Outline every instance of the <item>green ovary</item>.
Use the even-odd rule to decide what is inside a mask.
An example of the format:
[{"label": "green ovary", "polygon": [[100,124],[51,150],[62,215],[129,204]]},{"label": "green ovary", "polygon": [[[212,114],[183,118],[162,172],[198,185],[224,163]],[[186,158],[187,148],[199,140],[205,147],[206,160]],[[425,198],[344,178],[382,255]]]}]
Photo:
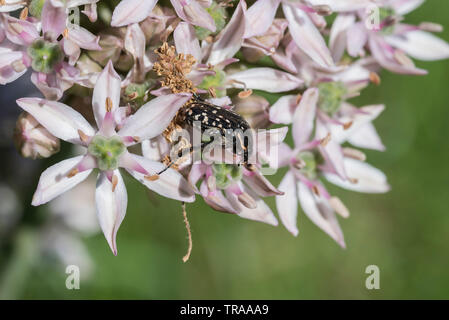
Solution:
[{"label": "green ovary", "polygon": [[342,82],[323,82],[318,85],[319,93],[319,98],[318,105],[320,109],[330,115],[332,115],[337,112],[340,107],[345,95],[347,94],[347,90],[345,86]]},{"label": "green ovary", "polygon": [[216,179],[216,184],[219,189],[225,189],[234,182],[241,180],[243,173],[242,169],[240,166],[228,164],[213,164],[213,173]]},{"label": "green ovary", "polygon": [[32,61],[31,65],[34,71],[39,72],[46,73],[50,73],[54,68],[57,63],[61,62],[64,56],[60,47],[58,43],[53,43],[40,39],[34,42],[28,49],[28,53]]},{"label": "green ovary", "polygon": [[305,165],[300,171],[303,175],[312,180],[316,178],[316,172],[317,162],[315,156],[312,152],[306,151],[298,153],[298,158],[302,160],[305,164]]},{"label": "green ovary", "polygon": [[198,87],[201,89],[208,90],[212,88],[216,89],[216,93],[217,97],[222,97],[226,95],[225,82],[226,73],[221,70],[215,70],[216,74],[215,75],[211,75],[204,77],[202,82],[201,83]]},{"label": "green ovary", "polygon": [[103,171],[110,170],[114,170],[118,168],[120,156],[125,152],[125,146],[120,138],[116,136],[116,137],[107,138],[102,136],[95,136],[92,140],[88,147],[88,152],[97,159],[97,164],[99,169]]}]

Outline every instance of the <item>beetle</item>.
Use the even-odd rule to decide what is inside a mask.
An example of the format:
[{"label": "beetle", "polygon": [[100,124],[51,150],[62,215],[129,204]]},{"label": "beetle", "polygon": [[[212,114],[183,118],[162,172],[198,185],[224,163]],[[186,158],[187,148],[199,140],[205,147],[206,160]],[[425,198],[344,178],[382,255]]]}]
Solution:
[{"label": "beetle", "polygon": [[[177,119],[178,124],[190,126],[195,129],[200,130],[202,137],[208,136],[213,138],[210,140],[202,140],[200,148],[202,152],[205,147],[214,142],[213,137],[217,135],[221,136],[222,147],[227,148],[232,148],[232,153],[239,156],[243,156],[243,160],[241,164],[250,170],[254,167],[247,163],[252,152],[252,142],[251,128],[247,121],[240,115],[233,111],[213,104],[203,99],[196,94],[193,94],[192,101],[187,104],[181,111],[180,115]],[[170,161],[170,164],[158,174],[160,174],[167,170],[174,163]],[[190,153],[194,152],[195,147],[193,145],[188,148]],[[178,156],[182,155],[184,150],[179,150]]]}]

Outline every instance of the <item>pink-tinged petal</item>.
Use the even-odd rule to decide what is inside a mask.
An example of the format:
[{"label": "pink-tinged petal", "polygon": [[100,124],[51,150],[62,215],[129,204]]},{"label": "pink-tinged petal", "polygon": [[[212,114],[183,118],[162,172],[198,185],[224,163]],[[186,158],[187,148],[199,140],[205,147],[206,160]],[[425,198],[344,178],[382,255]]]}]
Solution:
[{"label": "pink-tinged petal", "polygon": [[238,214],[238,212],[231,204],[228,200],[223,194],[222,190],[215,190],[211,192],[208,189],[207,184],[204,180],[200,187],[201,193],[205,202],[212,208],[217,211],[223,212],[227,213]]},{"label": "pink-tinged petal", "polygon": [[[346,129],[341,125],[335,124],[329,124],[330,131],[332,135],[332,137],[337,143],[341,144],[348,140],[351,136],[357,135],[358,130],[378,117],[383,110],[385,109],[385,105],[370,105],[358,109],[356,113],[343,116],[338,119],[340,123],[352,123],[350,127]],[[348,105],[344,105],[342,109],[344,110],[348,108]]]},{"label": "pink-tinged petal", "polygon": [[143,58],[145,54],[145,46],[146,42],[145,40],[145,36],[139,24],[135,23],[128,26],[126,32],[124,45],[126,50],[134,57],[135,61],[140,61],[141,64],[143,64]]},{"label": "pink-tinged petal", "polygon": [[282,180],[278,188],[285,193],[282,195],[276,196],[276,205],[279,217],[285,228],[295,236],[297,236],[299,232],[297,226],[297,220],[298,202],[296,186],[296,178],[292,172],[288,171]]},{"label": "pink-tinged petal", "polygon": [[228,190],[225,191],[227,199],[238,212],[237,214],[242,218],[266,223],[274,226],[278,226],[278,221],[270,208],[264,201],[256,196],[248,189],[243,190],[248,193],[254,199],[257,206],[253,209],[248,208],[238,201],[238,196],[232,192]]},{"label": "pink-tinged petal", "polygon": [[195,30],[193,26],[185,22],[180,22],[174,31],[173,36],[176,48],[177,53],[190,54],[195,58],[197,63],[201,63],[202,53],[199,41],[195,34]]},{"label": "pink-tinged petal", "polygon": [[293,118],[292,133],[296,147],[299,147],[309,140],[313,130],[314,126],[314,122],[316,115],[316,109],[319,96],[319,90],[316,88],[310,88],[305,91],[298,106],[295,111]]},{"label": "pink-tinged petal", "polygon": [[140,22],[147,18],[150,14],[157,2],[157,0],[122,0],[117,6],[114,10],[111,22],[111,26],[118,27]]},{"label": "pink-tinged petal", "polygon": [[348,28],[350,28],[355,22],[355,14],[339,14],[333,22],[330,34],[329,45],[330,50],[332,54],[333,61],[340,61],[343,55],[346,48],[347,32]]},{"label": "pink-tinged petal", "polygon": [[351,12],[366,8],[370,5],[374,5],[372,0],[307,0],[313,6],[328,6],[332,12],[347,12],[351,11]]},{"label": "pink-tinged petal", "polygon": [[271,184],[271,182],[257,170],[251,173],[253,174],[244,177],[244,181],[250,188],[253,191],[260,197],[266,197],[280,195],[284,193]]},{"label": "pink-tinged petal", "polygon": [[27,67],[23,63],[23,56],[22,52],[14,51],[10,51],[8,52],[0,53],[0,84],[4,85],[13,81],[14,81],[27,72]]},{"label": "pink-tinged petal", "polygon": [[96,22],[98,17],[97,8],[97,4],[95,3],[90,3],[92,4],[87,4],[84,6],[84,10],[80,11],[87,16],[90,22]]},{"label": "pink-tinged petal", "polygon": [[288,166],[291,162],[291,161],[293,154],[293,150],[285,143],[283,143],[279,145],[279,155],[276,163],[271,164],[271,167],[276,168],[280,168],[286,166]]},{"label": "pink-tinged petal", "polygon": [[83,156],[71,158],[60,162],[46,169],[41,175],[36,192],[33,196],[32,205],[36,206],[47,203],[61,194],[71,189],[88,177],[92,170],[92,169],[81,172],[71,177],[68,177],[70,171],[76,167],[83,158]]},{"label": "pink-tinged petal", "polygon": [[327,180],[336,185],[349,190],[364,193],[384,193],[390,190],[386,175],[380,170],[365,162],[345,157],[344,162],[347,174],[351,181],[344,181],[334,174],[328,173],[324,174]]},{"label": "pink-tinged petal", "polygon": [[381,151],[385,151],[385,147],[382,142],[373,124],[371,123],[367,123],[361,127],[352,135],[348,138],[348,142],[354,146],[358,147],[363,148],[371,149]]},{"label": "pink-tinged petal", "polygon": [[197,184],[200,180],[206,173],[206,165],[200,163],[198,164],[194,164],[192,165],[188,175],[188,182],[194,187],[196,192],[198,192],[197,188]]},{"label": "pink-tinged petal", "polygon": [[363,55],[363,49],[366,44],[368,40],[368,32],[365,25],[361,22],[360,22],[350,27],[347,31],[347,37],[346,41],[348,54],[353,57],[357,57]]},{"label": "pink-tinged petal", "polygon": [[253,161],[253,157],[250,157],[250,163],[267,163],[272,168],[277,168],[279,164],[279,159],[282,155],[280,147],[288,132],[288,127],[282,127],[278,128],[269,130],[258,129],[256,135],[256,145],[253,151],[253,155],[255,154],[257,157],[256,161]]},{"label": "pink-tinged petal", "polygon": [[100,128],[107,111],[106,101],[108,100],[110,104],[110,112],[114,112],[119,106],[120,101],[121,79],[114,69],[112,62],[110,60],[99,76],[96,83],[93,91],[93,95],[92,102],[95,119],[98,126]]},{"label": "pink-tinged petal", "polygon": [[414,10],[424,3],[424,0],[400,0],[396,1],[391,1],[391,5],[397,15],[404,15]]},{"label": "pink-tinged petal", "polygon": [[[335,173],[343,179],[347,179],[347,175],[345,169],[343,158],[343,152],[341,147],[339,143],[332,139],[332,135],[330,139],[324,146],[319,144],[319,149],[322,155],[326,162],[326,165],[331,167]],[[320,140],[325,139],[330,132],[328,128],[323,124],[321,120],[317,119],[316,124],[316,139]]]},{"label": "pink-tinged petal", "polygon": [[202,27],[214,32],[216,31],[215,23],[212,17],[206,10],[199,1],[193,0],[186,0],[188,1],[180,0],[170,0],[178,16],[185,21],[196,26]]},{"label": "pink-tinged petal", "polygon": [[95,196],[98,220],[105,237],[114,255],[117,255],[116,234],[125,216],[127,207],[128,198],[126,188],[119,170],[114,170],[112,179],[113,183],[109,180],[106,172],[102,172],[98,175]]},{"label": "pink-tinged petal", "polygon": [[65,55],[69,57],[69,64],[73,66],[77,61],[78,60],[81,53],[81,49],[80,48],[77,44],[72,41],[68,39],[64,39],[62,43],[63,48]]},{"label": "pink-tinged petal", "polygon": [[249,38],[254,36],[258,36],[264,34],[269,28],[272,24],[276,14],[280,1],[281,0],[258,0],[247,10],[246,17],[245,29],[244,38]]},{"label": "pink-tinged petal", "polygon": [[[165,197],[186,202],[194,202],[195,198],[194,191],[190,185],[179,172],[171,168],[159,175],[158,179],[153,181],[145,178],[146,175],[139,172],[128,169],[126,169],[132,176],[151,190]],[[131,154],[132,157],[147,171],[152,175],[158,173],[167,167],[162,163],[150,160],[143,157]]]},{"label": "pink-tinged petal", "polygon": [[141,143],[142,151],[142,155],[146,158],[153,161],[162,161],[163,157],[170,151],[170,147],[166,139],[162,136],[158,136],[158,137],[151,139],[145,140]]},{"label": "pink-tinged petal", "polygon": [[149,139],[155,137],[163,132],[169,124],[179,109],[181,107],[191,98],[191,94],[182,93],[180,94],[172,94],[156,97],[141,107],[139,109],[134,115],[130,116],[118,134],[121,136],[129,136],[138,137],[142,140]]},{"label": "pink-tinged petal", "polygon": [[68,31],[68,35],[67,33],[68,39],[69,39],[80,47],[84,49],[91,50],[99,50],[103,49],[99,46],[99,41],[100,37],[96,36],[86,29],[83,28],[78,26],[77,28],[69,28]]},{"label": "pink-tinged petal", "polygon": [[208,62],[214,65],[219,63],[227,59],[233,58],[234,56],[240,48],[243,42],[243,38],[245,31],[245,21],[246,3],[242,0],[241,0],[238,5],[226,27],[222,30],[218,36],[219,39],[213,44],[211,53],[209,57]]},{"label": "pink-tinged petal", "polygon": [[63,7],[70,8],[77,7],[90,4],[96,3],[100,0],[50,0],[54,7]]},{"label": "pink-tinged petal", "polygon": [[4,19],[4,25],[6,36],[8,40],[15,44],[28,46],[35,40],[40,37],[39,33],[35,25],[28,21],[15,18],[5,14]]},{"label": "pink-tinged petal", "polygon": [[17,104],[24,110],[29,113],[43,126],[53,135],[63,140],[78,144],[83,144],[79,135],[79,130],[89,136],[93,136],[96,132],[89,123],[85,120],[83,116],[72,108],[64,104],[58,102],[45,100],[38,98],[22,98],[17,100]]},{"label": "pink-tinged petal", "polygon": [[56,40],[64,31],[66,27],[67,15],[65,7],[56,7],[52,5],[51,1],[45,1],[42,11],[42,16],[41,20],[42,24],[42,30],[44,37],[48,38],[52,40]]},{"label": "pink-tinged petal", "polygon": [[368,41],[371,52],[373,56],[380,65],[386,69],[392,72],[401,74],[423,75],[428,74],[426,70],[416,68],[410,60],[409,64],[402,64],[397,61],[394,56],[394,49],[387,43],[382,38],[375,36],[370,36]]},{"label": "pink-tinged petal", "polygon": [[298,95],[284,95],[277,100],[271,107],[269,110],[269,117],[271,122],[279,124],[291,124],[293,120],[293,116],[295,112],[297,105]]},{"label": "pink-tinged petal", "polygon": [[304,212],[312,222],[326,233],[339,244],[342,248],[346,247],[343,234],[335,214],[326,199],[322,197],[317,197],[303,182],[298,182],[297,186],[298,192],[298,197],[302,208]]},{"label": "pink-tinged petal", "polygon": [[47,100],[52,100],[56,101],[62,98],[63,93],[63,89],[61,85],[64,81],[58,81],[54,75],[45,75],[42,78],[42,73],[33,72],[31,75],[31,80],[33,84],[37,87]]},{"label": "pink-tinged petal", "polygon": [[445,41],[428,32],[418,30],[412,31],[399,35],[394,35],[386,37],[385,39],[390,45],[403,51],[410,56],[416,59],[427,61],[440,60],[449,58],[449,44]]},{"label": "pink-tinged petal", "polygon": [[271,68],[265,67],[253,68],[232,74],[227,77],[228,87],[232,87],[243,88],[242,83],[246,84],[246,88],[262,90],[273,93],[290,91],[297,88],[303,84],[302,80],[288,73]]},{"label": "pink-tinged petal", "polygon": [[305,12],[300,9],[283,3],[283,9],[285,16],[289,23],[289,29],[293,39],[300,49],[302,49],[310,58],[323,67],[329,67],[334,65],[334,63],[330,52],[321,34]]}]

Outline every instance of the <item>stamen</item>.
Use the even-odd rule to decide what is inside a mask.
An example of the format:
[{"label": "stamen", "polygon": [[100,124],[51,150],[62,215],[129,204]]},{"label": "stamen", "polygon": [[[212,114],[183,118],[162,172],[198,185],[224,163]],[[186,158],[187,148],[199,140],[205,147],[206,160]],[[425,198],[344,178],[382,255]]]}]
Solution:
[{"label": "stamen", "polygon": [[217,97],[215,88],[212,87],[208,89],[210,95],[214,98],[215,98]]},{"label": "stamen", "polygon": [[78,175],[79,170],[76,168],[72,169],[68,174],[67,177],[70,178],[74,177],[77,173]]},{"label": "stamen", "polygon": [[321,195],[319,189],[315,184],[312,188],[312,191],[318,196],[320,196]]},{"label": "stamen", "polygon": [[28,16],[28,7],[24,7],[20,14],[19,18],[21,19],[19,20],[26,20]]},{"label": "stamen", "polygon": [[348,178],[349,182],[353,184],[357,184],[358,183],[358,179],[356,178]]},{"label": "stamen", "polygon": [[329,201],[329,202],[331,206],[338,214],[344,218],[348,218],[349,216],[349,211],[347,208],[343,203],[338,197],[331,197]]},{"label": "stamen", "polygon": [[111,112],[113,107],[112,99],[109,97],[107,97],[106,100],[105,104],[106,108],[107,113],[108,112]]},{"label": "stamen", "polygon": [[3,5],[1,6],[5,5],[6,5],[6,4],[5,0],[0,0],[0,5]]},{"label": "stamen", "polygon": [[394,57],[397,62],[404,66],[409,67],[414,67],[414,64],[412,60],[403,52],[399,50],[395,50],[394,53]]},{"label": "stamen", "polygon": [[297,106],[299,104],[302,98],[302,95],[300,94],[299,93],[296,97],[296,100],[295,101]]},{"label": "stamen", "polygon": [[257,204],[256,202],[248,193],[244,192],[238,196],[238,198],[239,202],[249,209],[253,209],[257,208]]},{"label": "stamen", "polygon": [[376,85],[380,85],[381,81],[380,76],[375,72],[370,72],[369,78],[372,83]]},{"label": "stamen", "polygon": [[139,143],[141,141],[140,137],[136,136],[133,136],[132,138],[134,142]]},{"label": "stamen", "polygon": [[159,175],[157,174],[153,175],[148,175],[144,177],[146,180],[151,181],[155,181],[159,179]]},{"label": "stamen", "polygon": [[348,130],[353,124],[353,121],[350,121],[343,124],[343,126],[344,130]]},{"label": "stamen", "polygon": [[348,147],[344,147],[346,148],[343,148],[343,154],[347,157],[349,157],[357,160],[364,161],[366,160],[366,154],[359,150],[352,148]]},{"label": "stamen", "polygon": [[89,140],[89,136],[86,135],[82,130],[78,129],[78,133],[81,141],[85,143],[87,143]]},{"label": "stamen", "polygon": [[190,226],[187,216],[186,208],[185,203],[186,202],[182,202],[182,207],[184,220],[186,228],[188,235],[188,240],[189,244],[188,246],[188,250],[186,254],[183,258],[183,261],[184,263],[188,261],[190,257],[193,245]]},{"label": "stamen", "polygon": [[331,134],[329,133],[328,132],[327,136],[320,140],[320,143],[322,147],[328,146],[326,145],[329,143],[331,139]]},{"label": "stamen", "polygon": [[299,170],[304,169],[302,168],[306,167],[306,163],[303,159],[299,158],[293,163],[293,167]]},{"label": "stamen", "polygon": [[318,15],[325,16],[331,15],[333,13],[331,7],[327,5],[317,5],[313,6],[313,8],[316,12]]},{"label": "stamen", "polygon": [[242,99],[248,98],[253,92],[251,89],[247,89],[249,90],[242,91],[238,93],[238,97]]},{"label": "stamen", "polygon": [[63,32],[63,34],[64,38],[68,38],[69,32],[68,28],[65,28]]},{"label": "stamen", "polygon": [[14,61],[11,65],[15,72],[21,72],[26,69],[26,67],[23,62],[22,60],[17,60],[15,61]]},{"label": "stamen", "polygon": [[116,187],[118,183],[118,177],[115,175],[113,175],[112,178],[112,192],[115,192]]}]

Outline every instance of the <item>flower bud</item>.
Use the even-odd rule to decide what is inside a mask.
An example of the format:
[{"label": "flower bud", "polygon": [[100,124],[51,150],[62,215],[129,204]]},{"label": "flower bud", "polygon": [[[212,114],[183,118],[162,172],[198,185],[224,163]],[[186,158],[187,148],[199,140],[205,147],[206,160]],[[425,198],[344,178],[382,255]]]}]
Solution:
[{"label": "flower bud", "polygon": [[29,114],[24,111],[18,118],[14,132],[14,141],[17,149],[22,156],[26,158],[36,159],[39,158],[47,158],[60,151],[60,140],[52,135]]}]

